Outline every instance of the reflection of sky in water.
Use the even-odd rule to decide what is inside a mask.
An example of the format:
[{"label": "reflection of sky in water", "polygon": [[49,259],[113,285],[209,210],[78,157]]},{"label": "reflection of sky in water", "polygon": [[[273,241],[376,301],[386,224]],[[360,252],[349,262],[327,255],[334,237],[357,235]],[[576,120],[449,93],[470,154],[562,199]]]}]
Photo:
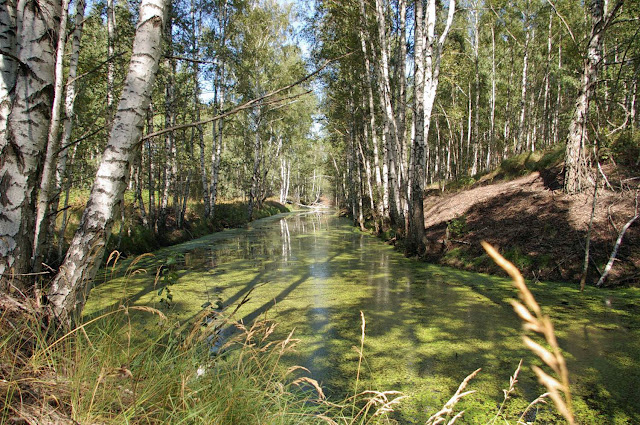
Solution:
[{"label": "reflection of sky in water", "polygon": [[[184,261],[179,281],[172,289],[176,300],[174,313],[188,317],[196,314],[203,300],[220,297],[226,305],[235,305],[251,290],[250,301],[239,310],[237,318],[248,321],[263,317],[276,319],[281,337],[295,327],[295,336],[302,339],[297,355],[286,358],[289,362],[310,368],[313,377],[325,383],[329,392],[344,394],[353,388],[357,356],[352,348],[360,343],[360,310],[365,313],[367,333],[362,388],[401,390],[414,396],[408,409],[421,420],[423,412],[435,410],[452,394],[461,379],[480,366],[484,370],[474,381],[483,399],[492,406],[497,403],[520,358],[528,365],[539,363],[521,344],[521,326],[507,302],[516,295],[507,280],[433,266],[407,259],[392,247],[353,228],[350,221],[329,214],[307,213],[282,216],[251,223],[250,228],[227,231],[157,253],[159,258],[182,249]],[[611,403],[637,416],[638,405],[630,400],[639,388],[638,359],[633,355],[640,351],[637,326],[632,338],[613,315],[602,314],[596,317],[574,307],[586,303],[575,292],[545,295],[558,288],[538,290],[540,303],[553,305],[560,343],[569,350],[567,357],[577,387],[575,395],[590,394],[596,387]],[[521,402],[533,400],[541,391],[527,365],[520,377]],[[143,289],[131,298],[134,302],[153,303],[153,291]],[[572,300],[564,311],[556,305],[558,297]]]}]

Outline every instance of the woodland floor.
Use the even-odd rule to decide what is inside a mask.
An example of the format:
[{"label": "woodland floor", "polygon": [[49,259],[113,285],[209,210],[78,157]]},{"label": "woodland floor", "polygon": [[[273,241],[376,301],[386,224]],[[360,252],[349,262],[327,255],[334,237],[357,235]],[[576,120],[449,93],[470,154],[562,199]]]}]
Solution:
[{"label": "woodland floor", "polygon": [[[575,282],[580,280],[584,259],[584,251],[592,209],[593,192],[570,196],[563,193],[561,166],[539,172],[534,172],[510,181],[496,181],[499,177],[494,176],[493,181],[482,179],[468,189],[453,193],[430,192],[425,201],[425,220],[428,242],[426,260],[465,269],[494,273],[499,271],[483,251],[479,242],[485,240],[494,245],[529,278]],[[589,271],[586,284],[596,284],[610,256],[621,229],[635,214],[639,180],[612,168],[605,168],[604,172],[613,188],[598,189],[596,209],[591,234]],[[636,286],[640,283],[640,220],[636,220],[626,233],[605,286],[621,285]]]}]

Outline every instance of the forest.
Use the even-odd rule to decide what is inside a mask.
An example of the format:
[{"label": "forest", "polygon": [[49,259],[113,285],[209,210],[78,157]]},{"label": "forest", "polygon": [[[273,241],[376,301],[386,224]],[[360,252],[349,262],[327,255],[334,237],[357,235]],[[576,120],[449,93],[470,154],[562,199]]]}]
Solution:
[{"label": "forest", "polygon": [[[100,371],[88,408],[71,401],[83,382],[53,403],[31,381],[64,380],[64,366],[51,364],[94,346],[86,330],[97,320],[96,336],[124,326],[83,313],[93,290],[119,260],[131,268],[151,252],[282,212],[327,208],[349,218],[357,231],[372,234],[413,260],[515,277],[480,241],[489,241],[529,279],[566,282],[581,291],[634,291],[640,281],[639,185],[640,179],[640,116],[637,111],[640,58],[640,3],[629,0],[417,0],[286,1],[282,0],[144,0],[123,2],[118,0],[0,0],[0,330],[0,375],[1,423],[104,423],[124,412],[145,423],[180,423],[180,417],[162,416],[171,402],[158,396],[149,411],[139,398],[129,408],[90,415],[101,381],[115,374],[131,374],[130,364],[115,372]],[[525,285],[516,312],[532,330],[545,335],[547,346],[527,345],[535,353],[553,353],[555,360],[539,356],[561,378],[543,383],[564,420],[574,423],[563,358]],[[376,409],[360,399],[331,415],[313,406],[305,414],[318,423],[405,423],[391,414],[395,402],[384,397]],[[173,343],[174,332],[164,328],[144,354],[147,364],[155,363],[159,341],[173,356],[189,344],[193,356],[203,355],[183,322],[183,340]],[[157,271],[154,284],[178,280],[172,255]],[[249,336],[270,334],[268,325],[247,323],[245,349],[255,350]],[[122,305],[115,312],[132,308],[136,314],[167,315],[160,309]],[[298,377],[294,386],[323,392],[314,379]],[[286,394],[303,411],[308,405],[288,383]],[[244,423],[290,423],[283,412],[276,421],[251,419]],[[220,416],[219,423],[241,423],[242,419]],[[29,371],[34,358],[50,360]],[[446,417],[455,422],[453,410],[428,420]],[[170,296],[170,289],[160,289],[159,296]]]}]

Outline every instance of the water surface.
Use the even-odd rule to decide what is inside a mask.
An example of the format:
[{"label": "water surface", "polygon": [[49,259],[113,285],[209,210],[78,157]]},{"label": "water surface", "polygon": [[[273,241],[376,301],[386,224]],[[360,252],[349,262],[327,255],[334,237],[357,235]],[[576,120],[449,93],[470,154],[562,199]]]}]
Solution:
[{"label": "water surface", "polygon": [[[301,339],[297,353],[285,361],[306,367],[332,397],[340,398],[353,392],[358,358],[354,347],[360,345],[360,311],[366,318],[365,360],[358,389],[398,390],[410,396],[394,417],[402,423],[421,423],[451,396],[463,378],[478,367],[483,369],[470,387],[478,391],[460,404],[468,423],[483,423],[492,418],[520,358],[525,359],[516,396],[509,404],[510,414],[515,415],[544,390],[534,380],[530,365],[541,363],[522,346],[520,323],[507,302],[517,295],[507,279],[439,267],[408,259],[378,239],[354,229],[349,220],[331,214],[310,212],[275,216],[252,223],[248,228],[222,232],[157,252],[155,257],[137,265],[147,267],[147,272],[98,284],[88,304],[88,313],[103,311],[123,296],[133,303],[166,307],[153,281],[156,266],[169,258],[180,260],[171,290],[170,312],[183,322],[198,313],[205,302],[235,305],[251,290],[250,301],[239,309],[236,318],[248,321],[263,317],[277,321],[280,337],[295,328],[295,336]],[[640,335],[638,293],[632,290],[614,292],[591,289],[582,294],[567,284],[532,282],[530,288],[555,323],[561,346],[566,349],[574,393],[576,414],[585,423],[640,423]],[[538,412],[538,420],[555,423],[553,410],[545,407]]]}]

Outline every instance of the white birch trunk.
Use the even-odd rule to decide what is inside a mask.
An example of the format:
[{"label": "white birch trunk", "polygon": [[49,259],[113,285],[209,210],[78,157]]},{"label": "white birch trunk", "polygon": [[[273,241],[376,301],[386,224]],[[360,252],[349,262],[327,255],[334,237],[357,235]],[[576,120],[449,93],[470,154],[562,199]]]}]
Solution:
[{"label": "white birch trunk", "polygon": [[494,26],[491,27],[492,41],[492,63],[491,86],[490,113],[490,138],[488,148],[487,159],[485,169],[489,171],[491,164],[491,154],[490,156],[491,147],[495,145],[495,120],[496,98],[496,72],[495,49],[495,30]]},{"label": "white birch trunk", "polygon": [[424,253],[424,208],[423,204],[424,188],[427,166],[426,162],[427,158],[426,142],[428,138],[433,107],[438,86],[442,51],[452,23],[455,11],[455,0],[450,0],[447,20],[441,36],[436,38],[435,27],[437,18],[436,9],[436,0],[429,0],[422,20],[422,4],[418,1],[415,6],[416,12],[416,40],[421,39],[421,43],[416,42],[416,94],[416,111],[412,158],[413,169],[412,180],[408,245],[408,251],[420,254]]},{"label": "white birch trunk", "polygon": [[16,59],[18,54],[17,49],[17,20],[16,22],[17,9],[16,0],[0,0],[0,49],[3,53],[0,56],[0,141],[2,148],[6,142],[6,131],[8,119],[12,104],[17,73],[17,64]]},{"label": "white birch trunk", "polygon": [[[209,195],[210,199],[209,203],[210,205],[211,216],[213,217],[216,203],[219,177],[219,173],[223,143],[223,134],[224,121],[221,119],[212,122],[212,133],[213,143],[211,157],[211,169]],[[215,108],[216,114],[223,108],[225,94],[224,87],[224,63],[221,63],[218,72],[214,96]]]},{"label": "white birch trunk", "polygon": [[36,204],[36,215],[32,256],[32,269],[36,272],[40,272],[42,259],[42,248],[48,235],[49,220],[45,220],[50,212],[55,215],[56,211],[50,211],[50,204],[53,198],[55,173],[60,142],[59,135],[64,85],[63,63],[65,52],[65,47],[68,10],[69,6],[69,0],[62,0],[60,23],[55,63],[54,97],[49,125],[47,146]]},{"label": "white birch trunk", "polygon": [[[37,3],[23,1],[17,4],[6,1],[0,15],[2,30],[10,41],[15,32],[14,46],[7,46],[3,38],[2,45],[14,58],[2,54],[2,84],[0,88],[0,163],[0,276],[2,281],[9,280],[13,274],[24,274],[29,271],[33,241],[35,192],[41,158],[47,139],[52,100],[52,88],[55,76],[55,56],[60,14],[60,4],[50,0],[43,0]],[[20,72],[12,59],[20,60],[24,71]]]},{"label": "white birch trunk", "polygon": [[361,0],[361,25],[363,29],[360,30],[361,49],[363,53],[365,70],[367,77],[367,92],[369,115],[369,122],[373,151],[374,168],[376,185],[376,190],[378,197],[378,215],[383,223],[389,221],[388,193],[385,197],[383,193],[384,188],[382,183],[382,179],[379,160],[379,148],[378,135],[374,102],[373,88],[375,84],[375,79],[371,67],[370,59],[366,41],[369,37],[366,28],[366,17],[364,9],[364,4]]},{"label": "white birch trunk", "polygon": [[410,177],[411,184],[407,242],[407,253],[420,253],[422,243],[425,233],[423,199],[423,188],[422,183],[424,179],[425,163],[425,127],[424,100],[425,81],[424,16],[422,1],[415,1],[415,21],[414,38],[415,42],[414,53],[414,108],[415,112],[413,136],[411,152]]},{"label": "white birch trunk", "polygon": [[54,314],[62,321],[67,321],[73,313],[80,314],[90,290],[93,279],[101,264],[106,244],[113,227],[115,209],[122,199],[131,162],[135,154],[135,146],[141,136],[161,53],[162,30],[167,4],[166,0],[143,0],[140,6],[139,20],[134,40],[129,70],[110,134],[91,192],[89,200],[83,214],[80,224],[58,274],[52,284],[48,296]]},{"label": "white birch trunk", "polygon": [[473,176],[478,173],[480,144],[479,135],[480,88],[479,61],[479,15],[480,13],[478,1],[476,1],[473,6],[474,7],[473,32],[473,56],[475,72],[474,81],[474,90],[475,94],[474,103],[475,110],[474,111],[473,134],[472,138],[473,150],[471,169],[471,175]]},{"label": "white birch trunk", "polygon": [[254,208],[257,203],[260,175],[260,168],[262,153],[262,142],[260,134],[260,128],[261,114],[260,110],[257,110],[255,120],[255,130],[254,147],[253,151],[254,155],[251,182],[248,205],[248,211],[247,215],[250,222],[253,218],[253,212]]},{"label": "white birch trunk", "polygon": [[106,10],[107,16],[107,54],[108,58],[107,69],[107,124],[109,129],[113,116],[114,91],[115,71],[114,57],[115,49],[115,39],[116,17],[114,0],[107,0]]},{"label": "white birch trunk", "polygon": [[553,14],[550,14],[548,28],[547,51],[547,57],[546,72],[544,80],[543,118],[543,133],[544,143],[547,147],[550,143],[550,115],[549,111],[550,99],[550,79],[552,55],[552,40],[553,18]]},{"label": "white birch trunk", "polygon": [[[158,227],[165,230],[168,213],[168,208],[171,186],[177,186],[174,181],[177,177],[175,150],[175,140],[173,132],[168,132],[165,136],[164,143],[164,147],[167,163],[163,173],[162,192],[160,200],[160,205],[158,217]],[[168,58],[164,61],[168,73],[165,91],[165,128],[169,128],[175,126],[174,96],[175,74],[176,70],[175,61]],[[167,56],[173,56],[172,31],[172,26],[171,9],[167,14],[167,20],[165,33],[165,37],[167,44]]]},{"label": "white birch trunk", "polygon": [[382,102],[384,125],[387,147],[389,173],[389,180],[394,199],[393,209],[395,213],[395,218],[399,223],[402,222],[402,196],[400,184],[402,173],[402,166],[399,157],[400,147],[403,142],[399,133],[391,97],[391,86],[389,68],[388,45],[386,34],[386,19],[383,4],[383,0],[376,0],[376,19],[378,26],[378,36],[380,47],[380,57],[376,68],[379,76],[379,83],[378,85]]},{"label": "white birch trunk", "polygon": [[521,87],[520,110],[518,132],[515,146],[513,151],[517,154],[522,153],[524,146],[523,140],[525,136],[525,122],[527,110],[526,105],[528,75],[529,45],[532,38],[532,34],[533,30],[530,26],[528,16],[525,20],[525,39]]},{"label": "white birch trunk", "polygon": [[[76,80],[79,61],[81,43],[84,20],[84,15],[86,4],[84,0],[79,0],[76,4],[75,18],[72,44],[67,83],[64,103],[65,113],[62,125],[63,129],[60,144],[60,151],[58,155],[56,174],[56,189],[54,192],[58,193],[63,186],[63,182],[66,172],[69,149],[69,144],[73,127],[77,80]],[[53,201],[52,207],[57,207],[57,201]]]},{"label": "white birch trunk", "polygon": [[592,23],[591,34],[582,74],[580,89],[572,119],[569,126],[565,155],[565,169],[564,192],[571,194],[577,193],[593,184],[589,175],[589,166],[586,145],[588,112],[591,97],[595,90],[595,85],[602,58],[602,50],[603,36],[606,20],[604,14],[604,0],[593,0],[589,5]]}]

